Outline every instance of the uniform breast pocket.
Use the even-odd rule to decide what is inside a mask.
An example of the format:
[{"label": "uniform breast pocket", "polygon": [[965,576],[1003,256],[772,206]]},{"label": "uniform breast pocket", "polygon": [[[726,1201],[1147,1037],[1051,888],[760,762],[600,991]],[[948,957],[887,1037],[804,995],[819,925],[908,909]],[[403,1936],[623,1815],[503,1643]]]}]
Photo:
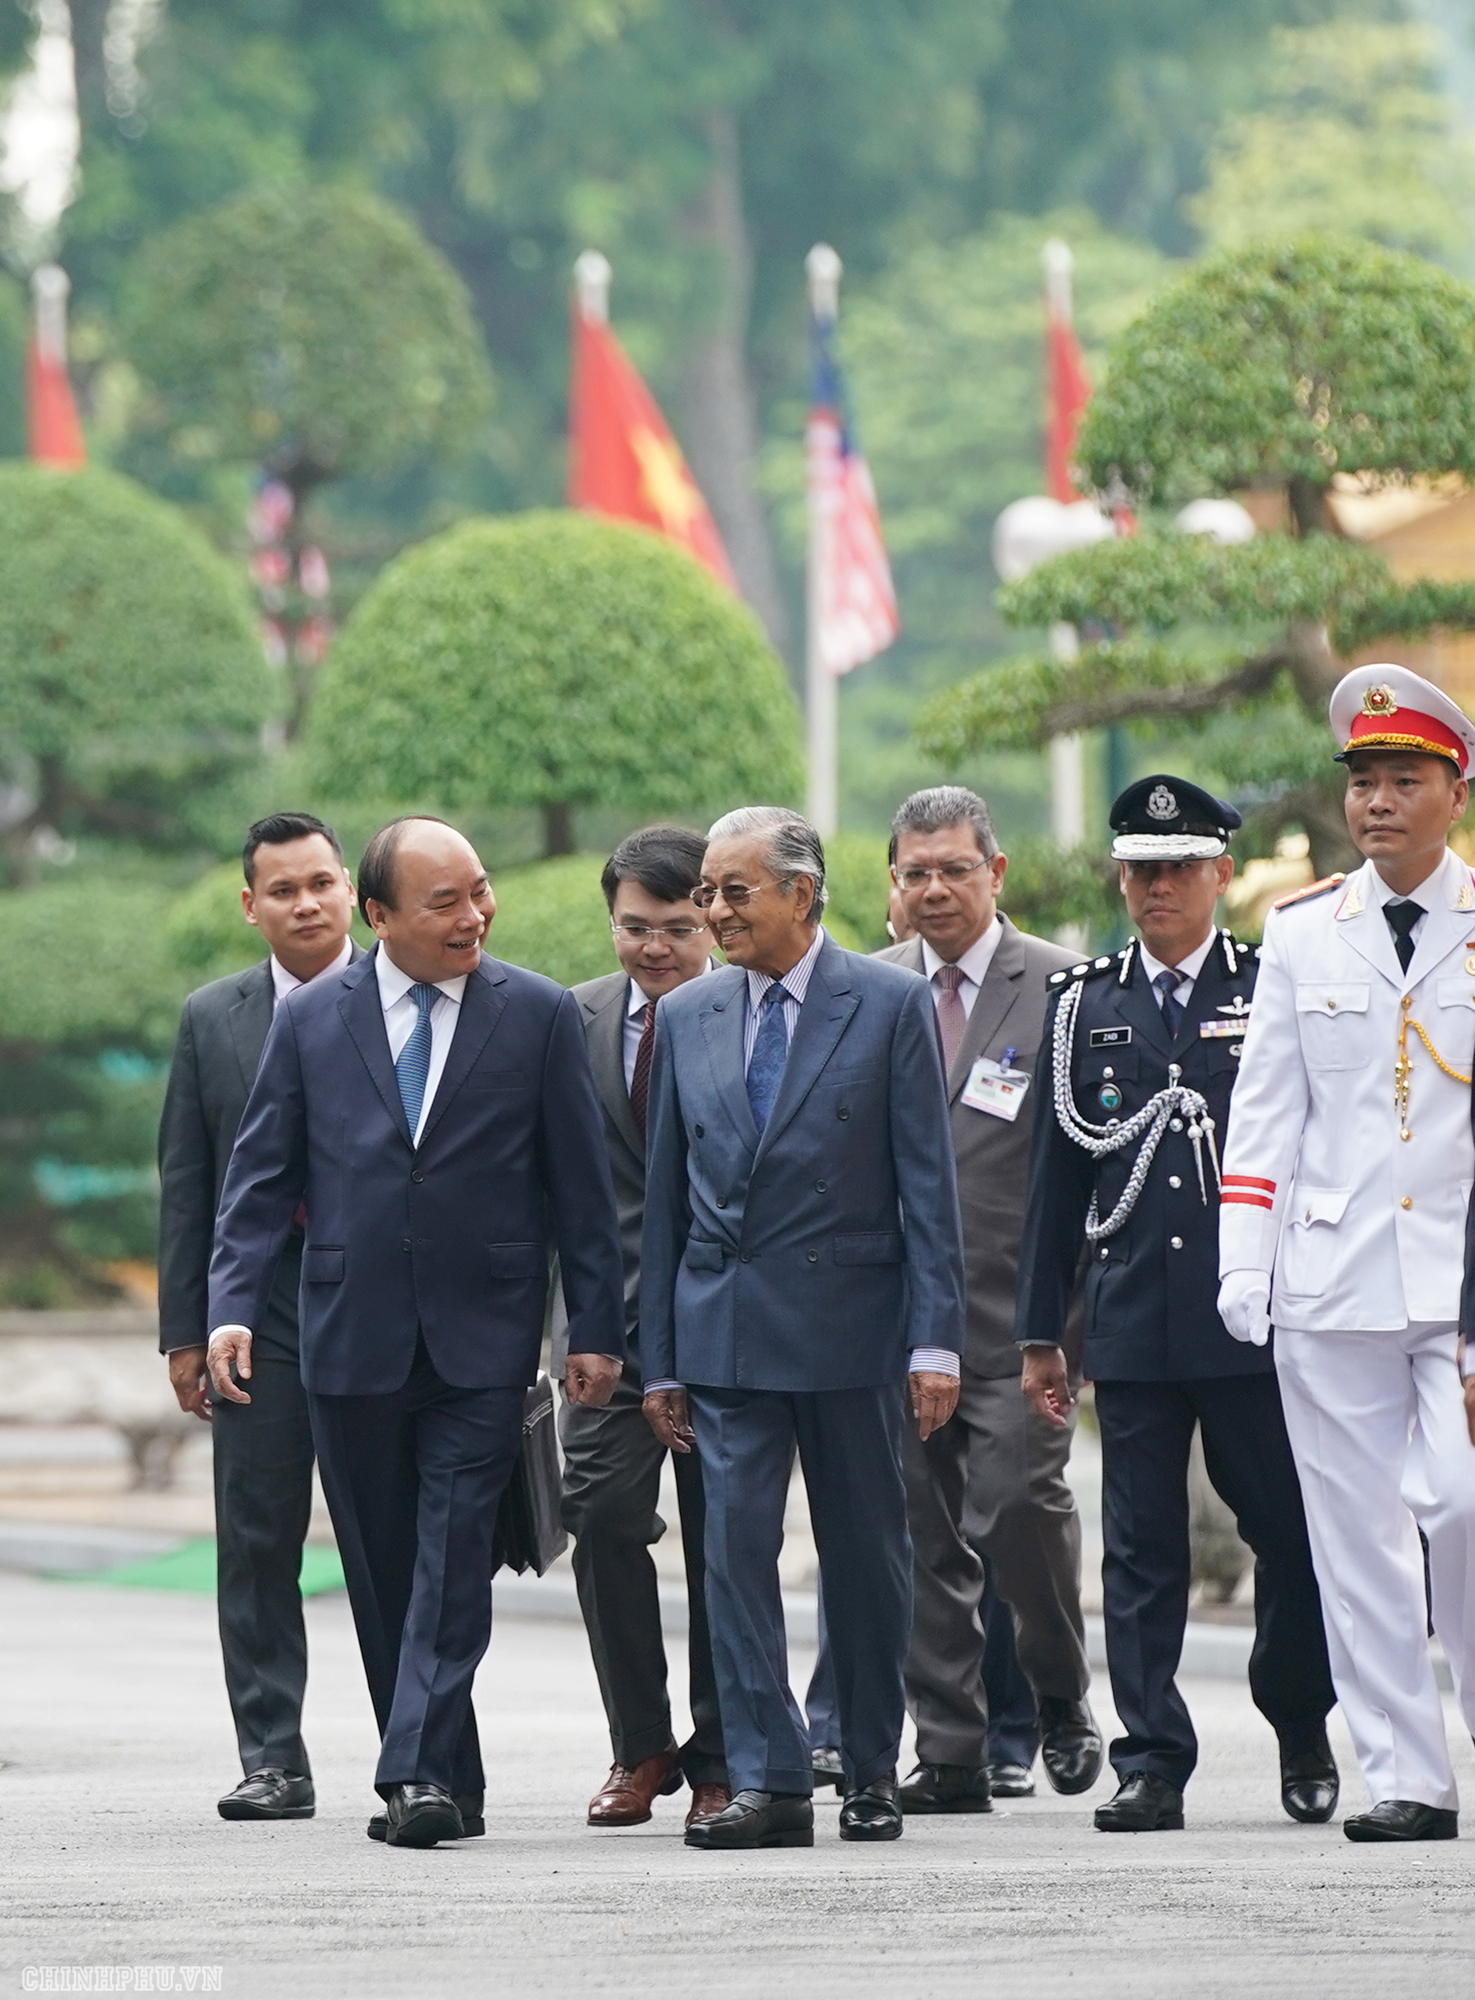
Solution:
[{"label": "uniform breast pocket", "polygon": [[1293,1186],[1286,1204],[1285,1221],[1277,1261],[1277,1278],[1282,1290],[1297,1297],[1318,1297],[1325,1288],[1336,1250],[1337,1232],[1351,1196],[1348,1189],[1318,1189],[1298,1183]]},{"label": "uniform breast pocket", "polygon": [[1303,1054],[1309,1070],[1340,1070],[1364,1067],[1370,1057],[1368,1014],[1370,987],[1365,983],[1327,981],[1297,984],[1296,1003]]},{"label": "uniform breast pocket", "polygon": [[[1475,1052],[1475,977],[1443,977],[1436,982],[1438,1029],[1426,1020],[1425,1024],[1442,1058],[1461,1073],[1469,1074]],[[1418,1016],[1418,1002],[1412,1012]]]}]

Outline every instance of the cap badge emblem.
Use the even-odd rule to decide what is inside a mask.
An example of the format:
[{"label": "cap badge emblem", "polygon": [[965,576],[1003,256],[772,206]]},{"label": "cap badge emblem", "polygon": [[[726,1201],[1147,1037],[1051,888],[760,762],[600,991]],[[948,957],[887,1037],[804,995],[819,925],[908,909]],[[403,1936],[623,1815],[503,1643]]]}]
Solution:
[{"label": "cap badge emblem", "polygon": [[1153,819],[1163,821],[1175,818],[1179,812],[1179,806],[1175,795],[1165,785],[1159,784],[1152,791],[1146,803],[1146,812]]},{"label": "cap badge emblem", "polygon": [[1393,690],[1385,684],[1368,688],[1364,693],[1361,706],[1363,715],[1375,718],[1383,718],[1395,713],[1398,707]]}]

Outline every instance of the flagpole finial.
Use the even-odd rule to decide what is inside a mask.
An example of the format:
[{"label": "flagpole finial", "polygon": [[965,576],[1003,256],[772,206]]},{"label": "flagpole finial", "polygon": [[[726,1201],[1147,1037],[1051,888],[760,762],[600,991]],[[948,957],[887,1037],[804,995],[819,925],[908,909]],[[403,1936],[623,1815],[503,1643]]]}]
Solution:
[{"label": "flagpole finial", "polygon": [[68,357],[67,309],[71,285],[67,273],[58,264],[48,263],[38,267],[31,276],[35,317],[35,331],[38,348],[48,361],[65,367]]},{"label": "flagpole finial", "polygon": [[811,308],[816,317],[833,321],[837,318],[839,285],[844,266],[839,254],[827,243],[816,243],[804,259]]},{"label": "flagpole finial", "polygon": [[612,277],[612,265],[603,254],[595,250],[584,250],[576,260],[573,268],[579,313],[588,322],[602,324],[607,323],[609,315],[609,293]]},{"label": "flagpole finial", "polygon": [[1068,321],[1073,314],[1072,279],[1075,260],[1069,247],[1061,238],[1051,237],[1042,245],[1041,260],[1044,273],[1047,302],[1052,314]]}]

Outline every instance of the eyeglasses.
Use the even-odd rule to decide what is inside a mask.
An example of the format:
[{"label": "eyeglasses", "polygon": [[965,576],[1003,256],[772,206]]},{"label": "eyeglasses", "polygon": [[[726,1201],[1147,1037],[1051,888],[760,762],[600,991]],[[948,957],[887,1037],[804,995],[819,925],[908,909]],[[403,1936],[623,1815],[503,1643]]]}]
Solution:
[{"label": "eyeglasses", "polygon": [[686,942],[709,929],[707,924],[675,924],[664,926],[652,926],[644,924],[618,924],[611,921],[612,932],[632,942],[642,942],[653,939],[665,938],[676,944]]},{"label": "eyeglasses", "polygon": [[934,876],[948,885],[959,885],[977,870],[989,865],[987,858],[970,862],[953,861],[936,868],[910,867],[893,872],[898,883],[904,890],[912,891],[924,888]]},{"label": "eyeglasses", "polygon": [[719,895],[731,908],[740,909],[762,890],[774,885],[768,882],[750,886],[739,883],[724,884],[719,887],[702,882],[692,892],[692,899],[698,908],[705,910],[711,907]]}]

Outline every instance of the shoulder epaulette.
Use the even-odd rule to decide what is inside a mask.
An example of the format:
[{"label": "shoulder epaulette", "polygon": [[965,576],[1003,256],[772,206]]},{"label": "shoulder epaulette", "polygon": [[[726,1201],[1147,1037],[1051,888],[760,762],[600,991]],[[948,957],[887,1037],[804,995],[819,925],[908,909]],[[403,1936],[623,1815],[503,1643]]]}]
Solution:
[{"label": "shoulder epaulette", "polygon": [[1104,955],[1082,961],[1068,968],[1065,968],[1048,975],[1047,986],[1049,990],[1056,991],[1072,983],[1099,975],[1108,971],[1118,970],[1127,954],[1126,949],[1114,955]]},{"label": "shoulder epaulette", "polygon": [[1220,928],[1219,936],[1227,969],[1231,975],[1236,975],[1243,964],[1257,961],[1260,953],[1260,946],[1238,938],[1227,928]]},{"label": "shoulder epaulette", "polygon": [[1336,873],[1301,889],[1290,893],[1274,902],[1272,908],[1279,910],[1321,897],[1340,886],[1346,879],[1345,873]]}]

